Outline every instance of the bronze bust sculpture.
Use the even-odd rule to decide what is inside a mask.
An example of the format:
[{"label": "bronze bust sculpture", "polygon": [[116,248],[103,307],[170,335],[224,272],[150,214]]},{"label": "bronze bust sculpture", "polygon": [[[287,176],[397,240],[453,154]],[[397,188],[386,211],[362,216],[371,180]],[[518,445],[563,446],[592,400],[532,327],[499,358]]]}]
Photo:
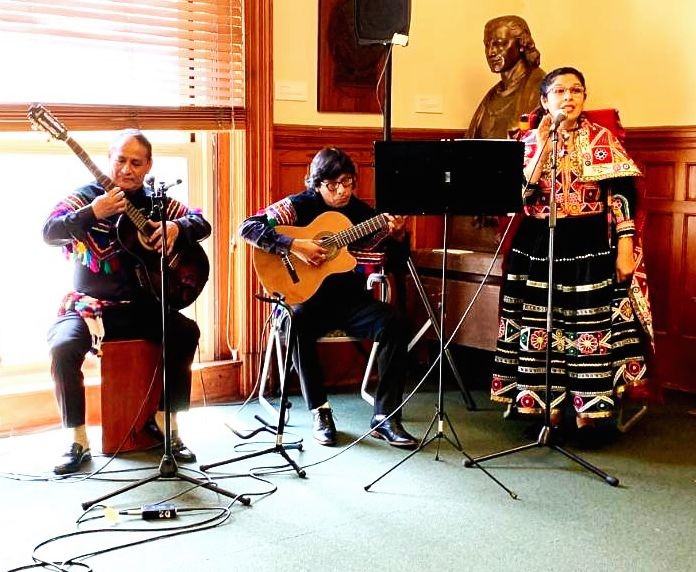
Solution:
[{"label": "bronze bust sculpture", "polygon": [[467,134],[471,138],[506,138],[518,129],[520,116],[533,110],[539,105],[539,86],[545,74],[540,67],[540,54],[536,47],[527,24],[523,18],[513,15],[507,15],[492,19],[486,23],[484,30],[484,42],[486,57],[491,71],[500,74],[500,81],[489,90],[474,113]]}]

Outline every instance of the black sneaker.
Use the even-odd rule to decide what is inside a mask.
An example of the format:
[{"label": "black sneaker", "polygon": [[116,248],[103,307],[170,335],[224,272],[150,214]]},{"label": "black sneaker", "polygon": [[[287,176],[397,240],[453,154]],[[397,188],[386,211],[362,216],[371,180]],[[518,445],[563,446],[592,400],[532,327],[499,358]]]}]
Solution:
[{"label": "black sneaker", "polygon": [[336,444],[336,430],[332,414],[332,410],[329,408],[320,408],[312,410],[313,419],[312,436],[321,444],[327,446],[332,446]]},{"label": "black sneaker", "polygon": [[82,464],[91,461],[91,452],[89,448],[84,448],[81,444],[73,443],[70,447],[60,458],[53,470],[55,474],[60,475],[68,474],[77,472]]}]

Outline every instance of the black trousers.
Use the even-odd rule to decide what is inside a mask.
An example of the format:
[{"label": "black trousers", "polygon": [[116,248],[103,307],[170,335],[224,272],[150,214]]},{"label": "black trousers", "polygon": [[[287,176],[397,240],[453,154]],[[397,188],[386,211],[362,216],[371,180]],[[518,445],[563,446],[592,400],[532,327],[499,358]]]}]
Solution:
[{"label": "black trousers", "polygon": [[[91,337],[85,321],[76,312],[70,312],[58,318],[49,330],[48,337],[52,376],[64,426],[70,428],[85,424],[85,403],[84,376],[81,370],[86,354],[91,349]],[[173,310],[168,319],[166,378],[172,411],[188,410],[190,402],[191,378],[191,368],[200,335],[196,322]],[[128,304],[104,309],[103,318],[105,334],[104,341],[130,339],[146,339],[158,343],[162,342],[162,322],[160,306],[157,302]],[[164,409],[163,395],[159,409]]]},{"label": "black trousers", "polygon": [[324,375],[319,363],[316,340],[328,332],[337,329],[343,330],[350,336],[369,339],[379,342],[376,358],[379,379],[375,395],[374,414],[391,414],[402,402],[407,370],[408,325],[396,308],[374,298],[371,293],[362,293],[348,297],[333,297],[316,295],[306,302],[294,307],[293,323],[295,342],[292,355],[294,367],[298,373],[302,391],[309,409],[317,408],[327,401]]}]

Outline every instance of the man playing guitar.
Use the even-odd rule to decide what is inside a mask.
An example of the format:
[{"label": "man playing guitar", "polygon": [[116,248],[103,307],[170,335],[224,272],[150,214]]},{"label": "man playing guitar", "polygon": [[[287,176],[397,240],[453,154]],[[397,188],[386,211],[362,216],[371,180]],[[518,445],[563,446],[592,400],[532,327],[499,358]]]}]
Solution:
[{"label": "man playing guitar", "polygon": [[[125,130],[119,134],[109,150],[109,176],[102,175],[99,180],[79,188],[56,205],[44,224],[43,236],[48,245],[61,246],[74,262],[74,289],[62,302],[58,318],[48,335],[52,374],[64,425],[70,433],[68,449],[55,465],[54,472],[60,474],[73,473],[91,458],[85,423],[85,399],[82,366],[87,351],[99,354],[101,340],[144,338],[159,343],[162,339],[161,305],[143,278],[138,259],[123,248],[117,229],[119,218],[130,208],[134,217],[148,215],[152,207],[151,191],[142,185],[152,165],[152,147],[147,138],[138,130]],[[171,396],[172,453],[178,461],[194,462],[197,458],[183,443],[177,433],[176,412],[188,409],[190,399],[191,367],[199,337],[199,328],[193,321],[171,308],[168,318],[167,357],[167,383]],[[189,209],[178,201],[169,198],[166,209],[167,246],[170,253],[178,247],[204,239],[211,233],[211,227],[199,211]],[[144,224],[150,232],[143,242],[156,253],[162,249],[161,224],[147,219]],[[164,405],[162,401],[158,411],[147,427],[161,440],[164,426]]]},{"label": "man playing guitar", "polygon": [[[371,422],[372,436],[386,441],[395,447],[414,448],[419,442],[403,428],[399,411],[406,378],[408,327],[404,319],[395,307],[378,300],[365,288],[365,277],[353,269],[355,262],[348,269],[344,267],[325,277],[316,289],[310,286],[308,299],[304,300],[295,292],[286,298],[293,306],[293,328],[297,335],[292,356],[306,402],[313,415],[313,436],[321,445],[336,445],[336,431],[317,354],[316,340],[330,330],[341,329],[351,336],[379,341],[377,359],[379,380],[375,395],[374,412]],[[403,217],[376,214],[372,208],[353,193],[357,185],[356,168],[350,157],[339,149],[326,147],[317,153],[310,164],[304,192],[286,197],[245,220],[239,230],[241,236],[263,254],[276,255],[279,271],[292,277],[291,281],[301,285],[308,269],[329,266],[345,244],[355,241],[360,250],[373,250],[377,245],[384,246],[388,258],[393,261],[400,256],[405,259],[408,250]],[[292,227],[309,227],[319,217],[325,217],[329,213],[356,226],[334,236],[329,232],[301,237],[302,232],[289,234]],[[271,293],[275,292],[261,274],[262,263],[255,258],[256,269],[262,282]]]}]

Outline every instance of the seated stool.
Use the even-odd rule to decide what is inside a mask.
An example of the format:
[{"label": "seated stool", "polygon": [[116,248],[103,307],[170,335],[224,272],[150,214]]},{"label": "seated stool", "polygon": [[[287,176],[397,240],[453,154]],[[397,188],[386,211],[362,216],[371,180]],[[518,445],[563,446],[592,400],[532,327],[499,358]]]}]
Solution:
[{"label": "seated stool", "polygon": [[158,444],[154,437],[144,431],[144,425],[157,409],[162,389],[161,346],[151,341],[138,339],[109,341],[102,343],[101,372],[101,404],[102,452],[108,454],[150,448]]}]

